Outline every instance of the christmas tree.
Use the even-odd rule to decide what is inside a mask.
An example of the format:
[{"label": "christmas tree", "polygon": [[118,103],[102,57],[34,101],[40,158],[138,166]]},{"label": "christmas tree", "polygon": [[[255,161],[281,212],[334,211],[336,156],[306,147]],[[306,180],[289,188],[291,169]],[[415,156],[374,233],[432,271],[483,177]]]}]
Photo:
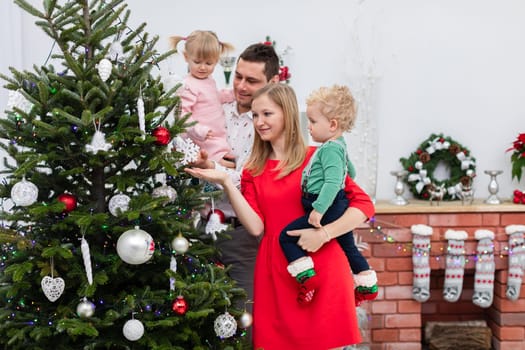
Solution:
[{"label": "christmas tree", "polygon": [[190,144],[170,145],[186,127],[187,116],[180,116],[176,87],[168,90],[151,71],[174,52],[159,54],[154,48],[159,38],[145,33],[145,23],[132,30],[127,24],[130,14],[122,0],[82,0],[68,1],[44,0],[41,10],[22,0],[15,0],[16,4],[37,19],[36,24],[54,41],[53,64],[35,65],[31,71],[10,68],[11,75],[1,75],[10,93],[5,118],[0,119],[0,146],[7,152],[2,171],[4,180],[0,187],[0,196],[14,207],[0,212],[3,224],[1,228],[2,260],[0,279],[0,343],[6,349],[239,349],[246,347],[242,327],[250,326],[247,322],[237,325],[236,318],[246,319],[246,312],[230,306],[245,294],[227,277],[227,270],[218,261],[212,238],[196,229],[195,213],[204,202],[201,186],[193,182],[181,169],[197,152]]}]

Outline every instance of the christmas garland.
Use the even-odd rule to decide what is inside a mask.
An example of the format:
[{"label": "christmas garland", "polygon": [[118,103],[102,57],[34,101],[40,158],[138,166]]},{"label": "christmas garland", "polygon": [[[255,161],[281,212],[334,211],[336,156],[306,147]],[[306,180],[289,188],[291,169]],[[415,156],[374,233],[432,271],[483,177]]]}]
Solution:
[{"label": "christmas garland", "polygon": [[[444,192],[443,200],[455,200],[461,198],[461,190],[466,186],[470,186],[475,173],[475,158],[470,157],[470,151],[459,143],[449,137],[445,137],[441,134],[433,134],[420,144],[416,151],[412,152],[408,158],[401,158],[400,161],[404,168],[409,173],[406,181],[410,190],[415,198],[427,200],[431,198],[431,190],[437,188],[442,188]],[[450,169],[450,176],[448,179],[440,180],[435,179],[433,175],[436,168],[441,162]]]}]

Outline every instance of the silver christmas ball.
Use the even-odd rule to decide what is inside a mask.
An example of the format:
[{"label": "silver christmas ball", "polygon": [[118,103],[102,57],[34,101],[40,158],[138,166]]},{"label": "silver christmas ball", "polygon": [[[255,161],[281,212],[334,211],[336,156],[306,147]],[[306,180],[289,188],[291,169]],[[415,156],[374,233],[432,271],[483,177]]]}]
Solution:
[{"label": "silver christmas ball", "polygon": [[116,217],[119,215],[119,210],[121,214],[122,213],[126,212],[129,208],[130,197],[124,194],[119,194],[115,195],[109,200],[108,207],[111,214]]},{"label": "silver christmas ball", "polygon": [[232,336],[236,333],[237,327],[237,323],[234,317],[227,312],[217,317],[214,323],[214,329],[217,336],[221,338],[228,338]]},{"label": "silver christmas ball", "polygon": [[240,317],[239,320],[239,326],[242,328],[247,328],[251,326],[253,322],[253,317],[249,312],[245,311]]},{"label": "silver christmas ball", "polygon": [[36,185],[29,181],[23,179],[12,187],[11,194],[11,198],[17,206],[29,206],[37,201],[38,193],[38,189]]},{"label": "silver christmas ball", "polygon": [[176,191],[173,187],[166,185],[162,185],[162,186],[155,188],[152,193],[152,197],[157,198],[164,197],[168,198],[164,201],[164,205],[171,203],[173,203],[176,199],[178,195]]},{"label": "silver christmas ball", "polygon": [[95,311],[95,305],[90,301],[86,298],[84,297],[81,302],[77,305],[76,311],[78,316],[82,318],[87,318],[92,317]]},{"label": "silver christmas ball", "polygon": [[172,249],[176,251],[177,253],[181,253],[182,254],[188,251],[189,247],[189,242],[186,238],[181,235],[180,235],[173,239],[172,244]]},{"label": "silver christmas ball", "polygon": [[147,262],[153,255],[155,248],[155,244],[152,237],[147,232],[140,229],[137,225],[135,228],[124,232],[118,239],[116,249],[119,256],[123,261],[129,264],[141,264]]},{"label": "silver christmas ball", "polygon": [[143,335],[144,333],[144,325],[138,320],[134,319],[130,319],[124,324],[123,329],[123,334],[125,338],[131,341],[136,341],[140,339]]}]

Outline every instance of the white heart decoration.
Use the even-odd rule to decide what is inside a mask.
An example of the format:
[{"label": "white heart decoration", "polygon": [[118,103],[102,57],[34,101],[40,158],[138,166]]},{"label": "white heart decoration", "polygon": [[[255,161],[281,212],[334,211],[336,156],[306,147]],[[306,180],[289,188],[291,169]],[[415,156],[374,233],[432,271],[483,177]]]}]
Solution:
[{"label": "white heart decoration", "polygon": [[52,302],[56,301],[62,294],[64,290],[65,286],[65,282],[61,277],[55,278],[50,277],[46,276],[41,280],[41,285],[44,293],[47,298]]}]

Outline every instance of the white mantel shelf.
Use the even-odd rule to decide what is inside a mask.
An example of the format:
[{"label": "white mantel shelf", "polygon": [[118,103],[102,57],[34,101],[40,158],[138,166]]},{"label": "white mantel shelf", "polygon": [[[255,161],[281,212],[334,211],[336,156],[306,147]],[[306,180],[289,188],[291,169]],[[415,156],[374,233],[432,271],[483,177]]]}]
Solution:
[{"label": "white mantel shelf", "polygon": [[460,201],[441,201],[438,206],[435,202],[431,206],[429,201],[411,199],[407,205],[402,206],[393,204],[387,200],[378,200],[375,205],[376,214],[399,214],[422,213],[458,213],[463,212],[467,213],[486,212],[508,212],[525,213],[525,204],[514,204],[508,199],[503,199],[500,205],[486,204],[483,199],[475,199],[472,204],[467,204],[463,205]]}]

